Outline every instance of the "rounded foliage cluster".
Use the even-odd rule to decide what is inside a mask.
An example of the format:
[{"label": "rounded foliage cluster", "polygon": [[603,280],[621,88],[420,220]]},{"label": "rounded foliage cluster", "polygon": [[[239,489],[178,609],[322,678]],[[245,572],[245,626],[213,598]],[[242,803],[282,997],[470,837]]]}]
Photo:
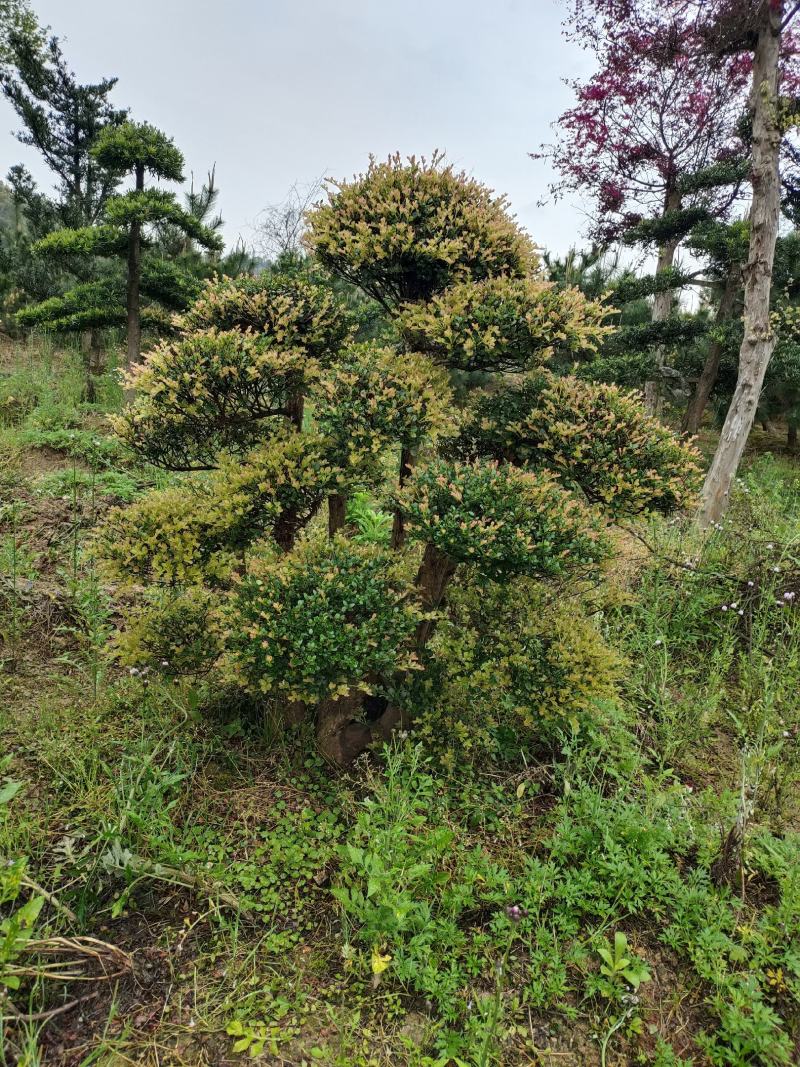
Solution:
[{"label": "rounded foliage cluster", "polygon": [[162,179],[179,182],[183,181],[183,157],[170,138],[148,123],[125,122],[118,125],[107,125],[99,133],[91,149],[92,155],[102,167],[123,174],[132,171],[138,166],[143,166],[145,170]]},{"label": "rounded foliage cluster", "polygon": [[33,248],[36,253],[52,257],[81,257],[90,255],[107,256],[121,256],[126,254],[128,249],[128,235],[116,226],[104,223],[93,227],[74,228],[62,228],[52,231],[35,243]]},{"label": "rounded foliage cluster", "polygon": [[404,161],[397,153],[384,162],[371,161],[367,172],[348,182],[332,183],[327,202],[319,205],[309,214],[308,246],[329,270],[351,281],[390,309],[410,301],[427,300],[460,278],[478,280],[502,274],[524,276],[538,264],[534,248],[508,211],[507,201],[464,173],[457,173],[437,152],[429,161],[412,157]]},{"label": "rounded foliage cluster", "polygon": [[277,349],[237,330],[223,331],[208,329],[157,345],[131,372],[127,382],[136,391],[136,399],[113,424],[118,434],[147,461],[169,469],[182,470],[214,467],[219,452],[226,448],[245,450],[281,427],[292,398],[305,389],[318,368],[302,349]]},{"label": "rounded foliage cluster", "polygon": [[352,326],[347,309],[328,289],[291,274],[265,272],[257,277],[247,276],[209,280],[189,309],[175,321],[178,328],[186,332],[210,330],[251,332],[266,339],[276,347],[302,350],[322,365],[329,363],[338,350],[350,337]]},{"label": "rounded foliage cluster", "polygon": [[469,281],[453,285],[426,304],[412,304],[402,309],[399,318],[400,326],[410,347],[429,353],[440,364],[464,371],[523,371],[546,362],[555,352],[570,355],[592,350],[610,329],[602,324],[608,311],[600,301],[588,301],[578,289],[560,289],[539,277],[493,277],[477,283]]},{"label": "rounded foliage cluster", "polygon": [[[186,585],[228,581],[237,561],[232,532],[250,501],[216,493],[201,483],[151,491],[128,506],[112,509],[98,534],[99,551],[109,576],[124,583],[150,583],[168,585]],[[263,517],[265,525],[275,504],[267,500]]]},{"label": "rounded foliage cluster", "polygon": [[555,475],[566,487],[578,489],[591,503],[600,505],[607,514],[633,514],[644,511],[668,512],[690,505],[699,482],[698,452],[646,413],[638,399],[613,386],[538,372],[501,391],[476,396],[465,416],[459,434],[449,447],[452,454],[461,458],[488,457],[531,468],[543,468]]},{"label": "rounded foliage cluster", "polygon": [[564,606],[531,580],[519,579],[501,587],[470,581],[451,590],[447,619],[441,623],[429,649],[433,658],[429,676],[414,685],[415,733],[448,764],[462,757],[506,757],[521,750],[528,752],[550,742],[557,730],[575,730],[597,713],[599,703],[613,699],[621,673],[621,662],[574,600]]},{"label": "rounded foliage cluster", "polygon": [[305,543],[288,556],[259,566],[242,582],[230,614],[230,642],[235,670],[247,684],[263,692],[279,691],[294,699],[312,702],[347,694],[353,687],[369,691],[370,678],[414,665],[410,644],[418,619],[406,584],[389,557],[379,550],[337,538],[329,543]]},{"label": "rounded foliage cluster", "polygon": [[346,467],[358,469],[379,459],[387,447],[399,443],[408,448],[416,448],[426,439],[436,438],[451,427],[453,401],[446,374],[424,356],[414,353],[399,354],[393,350],[367,344],[351,346],[320,380],[315,390],[315,422],[320,431],[329,437],[333,445],[333,453]]},{"label": "rounded foliage cluster", "polygon": [[289,547],[299,531],[307,525],[339,478],[339,471],[331,465],[329,443],[318,434],[285,431],[260,446],[242,459],[227,457],[221,461],[219,471],[212,479],[212,485],[221,496],[231,501],[230,543],[245,549],[263,530],[264,521],[269,520],[270,532],[280,547]]},{"label": "rounded foliage cluster", "polygon": [[148,493],[128,507],[112,510],[100,532],[101,553],[112,575],[122,581],[147,581],[171,585],[227,581],[248,546],[270,534],[281,548],[291,543],[320,507],[336,475],[326,460],[326,443],[317,434],[284,433],[240,459],[224,458],[219,469],[207,479]]},{"label": "rounded foliage cluster", "polygon": [[179,205],[173,193],[159,189],[133,190],[127,193],[110,197],[105,206],[105,217],[112,226],[128,229],[132,224],[144,225],[150,223],[170,223],[179,227],[183,232],[208,249],[220,251],[223,246],[222,238],[207,227],[198,219]]},{"label": "rounded foliage cluster", "polygon": [[516,379],[500,388],[483,391],[473,391],[463,412],[458,434],[445,442],[443,450],[449,457],[466,461],[484,458],[499,461],[512,461],[517,458],[518,436],[514,429],[517,423],[537,407],[552,378],[547,372],[537,370]]},{"label": "rounded foliage cluster", "polygon": [[498,580],[517,574],[548,576],[599,560],[606,554],[593,513],[547,475],[489,462],[457,463],[438,460],[421,469],[397,499],[411,537],[425,542],[456,563],[472,563],[484,576]]},{"label": "rounded foliage cluster", "polygon": [[198,585],[178,590],[151,590],[144,603],[139,604],[126,618],[126,625],[115,641],[120,662],[136,671],[146,668],[171,676],[195,675],[205,673],[212,668],[223,652],[223,633],[218,598],[209,590]]},{"label": "rounded foliage cluster", "polygon": [[566,484],[579,487],[588,499],[612,514],[652,511],[667,513],[691,504],[699,484],[700,470],[697,451],[644,412],[640,400],[614,386],[591,383],[567,377],[552,379],[547,389],[541,393],[538,405],[509,427],[517,439],[514,449],[517,459],[548,468]]}]

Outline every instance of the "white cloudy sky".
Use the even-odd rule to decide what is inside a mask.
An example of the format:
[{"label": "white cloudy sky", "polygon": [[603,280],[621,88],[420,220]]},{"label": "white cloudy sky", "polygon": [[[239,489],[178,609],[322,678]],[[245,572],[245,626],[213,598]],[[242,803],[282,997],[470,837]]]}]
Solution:
[{"label": "white cloudy sky", "polygon": [[[586,223],[578,201],[537,206],[553,176],[546,163],[532,161],[527,154],[549,138],[550,125],[571,100],[562,79],[586,73],[588,58],[561,36],[562,4],[554,0],[132,0],[32,0],[40,19],[63,39],[65,53],[82,81],[118,75],[114,101],[173,136],[198,179],[215,163],[227,238],[252,240],[252,227],[264,205],[282,201],[293,182],[307,183],[322,175],[347,176],[364,168],[369,154],[446,152],[452,160],[509,197],[518,216],[538,243],[560,253],[579,240]],[[16,162],[24,161],[39,179],[49,181],[34,153],[14,141],[15,116],[5,101],[0,101],[0,177]]]}]

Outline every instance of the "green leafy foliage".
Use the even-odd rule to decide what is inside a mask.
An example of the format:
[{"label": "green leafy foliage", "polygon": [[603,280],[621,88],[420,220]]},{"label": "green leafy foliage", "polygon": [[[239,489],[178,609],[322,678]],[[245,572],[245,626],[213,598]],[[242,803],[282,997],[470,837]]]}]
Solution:
[{"label": "green leafy foliage", "polygon": [[459,990],[466,977],[480,968],[478,953],[481,937],[467,955],[466,968],[461,957],[468,943],[464,923],[478,910],[504,902],[509,873],[480,853],[458,846],[457,834],[439,817],[444,813],[436,795],[436,786],[417,748],[405,754],[390,754],[386,778],[362,804],[347,843],[341,849],[342,864],[333,893],[348,920],[354,925],[357,942],[366,947],[366,954],[357,963],[377,981],[386,977],[434,1000],[446,1020],[455,1018],[459,1009]]},{"label": "green leafy foliage", "polygon": [[130,380],[136,391],[136,400],[113,424],[121,439],[151,464],[177,470],[213,468],[223,449],[247,450],[283,426],[291,399],[306,389],[318,370],[302,348],[277,349],[237,330],[221,331],[211,328],[156,346],[131,373]]},{"label": "green leafy foliage", "polygon": [[503,762],[519,752],[530,753],[545,747],[563,734],[574,734],[590,725],[602,702],[615,700],[622,672],[621,660],[603,639],[596,626],[571,603],[561,604],[555,590],[543,592],[536,580],[520,579],[489,587],[474,576],[451,589],[447,616],[439,625],[430,646],[431,663],[425,675],[416,680],[408,699],[414,709],[415,734],[444,767],[454,771],[462,762],[478,758]]},{"label": "green leafy foliage", "polygon": [[183,157],[170,138],[148,123],[136,123],[128,121],[118,125],[106,127],[98,136],[92,148],[92,154],[96,161],[109,170],[123,174],[130,173],[140,166],[153,175],[164,180],[179,182],[183,181]]},{"label": "green leafy foliage", "polygon": [[272,346],[284,349],[302,349],[310,358],[324,365],[330,362],[340,346],[349,339],[352,327],[346,308],[328,288],[314,283],[296,274],[277,272],[265,272],[257,276],[209,280],[195,301],[178,320],[177,326],[185,333],[214,329],[225,332],[239,330],[262,338]]},{"label": "green leafy foliage", "polygon": [[399,354],[389,348],[379,348],[366,344],[345,349],[328,374],[321,377],[314,390],[315,422],[320,431],[329,437],[332,445],[331,455],[344,467],[357,470],[376,466],[388,447],[400,445],[415,451],[425,440],[434,440],[451,429],[453,400],[446,374],[436,367],[424,356],[412,353]]},{"label": "green leafy foliage", "polygon": [[146,669],[171,677],[202,675],[210,670],[222,653],[224,647],[218,597],[202,586],[190,586],[182,589],[151,590],[146,599],[127,615],[125,629],[117,635],[116,644],[120,662],[135,671]]},{"label": "green leafy foliage", "polygon": [[607,310],[600,301],[588,301],[577,289],[559,288],[537,276],[522,277],[492,277],[480,282],[469,281],[454,285],[436,295],[427,303],[413,303],[404,307],[399,316],[399,325],[411,347],[427,352],[442,365],[463,371],[524,371],[547,361],[556,352],[569,357],[593,350],[609,330],[602,324]]},{"label": "green leafy foliage", "polygon": [[[169,585],[195,584],[205,580],[215,583],[228,581],[238,561],[233,532],[246,514],[252,524],[255,520],[249,500],[224,497],[210,491],[201,483],[189,486],[176,486],[148,493],[128,507],[112,510],[103,526],[98,546],[108,575],[126,583],[152,582]],[[270,520],[268,502],[258,515],[263,530]]]},{"label": "green leafy foliage", "polygon": [[352,687],[370,690],[369,678],[414,665],[410,641],[418,619],[405,581],[383,552],[370,546],[356,545],[340,537],[327,544],[305,544],[283,559],[254,566],[253,573],[242,582],[230,619],[232,660],[236,671],[258,690],[283,692],[292,699],[314,701],[348,693]]},{"label": "green leafy foliage", "polygon": [[334,475],[325,464],[324,442],[314,434],[281,434],[240,460],[222,459],[220,469],[209,478],[154,491],[139,499],[132,507],[111,511],[100,533],[101,552],[109,572],[122,582],[150,581],[158,584],[179,585],[202,582],[225,583],[242,563],[244,552],[255,542],[269,535],[282,545],[307,524],[322,502]]},{"label": "green leafy foliage", "polygon": [[486,455],[554,473],[567,487],[576,488],[591,502],[611,514],[657,511],[667,513],[690,505],[699,483],[698,453],[645,413],[637,399],[614,386],[591,383],[568,377],[558,378],[539,373],[501,393],[478,397],[469,412],[454,450],[463,455]]},{"label": "green leafy foliage", "polygon": [[607,553],[592,515],[581,503],[549,477],[490,462],[451,463],[436,461],[418,471],[409,487],[396,497],[412,538],[434,546],[437,550],[455,562],[473,564],[484,576],[499,580],[517,574],[545,576],[592,564]]},{"label": "green leafy foliage", "polygon": [[439,153],[429,160],[391,156],[385,163],[372,160],[366,173],[350,181],[332,183],[327,200],[309,214],[308,245],[326,268],[352,282],[390,309],[408,302],[427,300],[456,281],[467,277],[477,281],[499,275],[524,276],[538,263],[532,245],[509,214],[506,200],[445,162]]}]

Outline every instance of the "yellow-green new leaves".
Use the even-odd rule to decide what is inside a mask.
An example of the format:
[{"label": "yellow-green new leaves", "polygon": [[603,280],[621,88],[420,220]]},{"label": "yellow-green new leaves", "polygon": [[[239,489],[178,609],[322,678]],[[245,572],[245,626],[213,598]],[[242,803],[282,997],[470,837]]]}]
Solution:
[{"label": "yellow-green new leaves", "polygon": [[479,279],[505,274],[521,277],[537,267],[538,260],[532,244],[509,213],[506,198],[494,196],[490,189],[444,162],[443,156],[437,153],[430,160],[392,156],[386,162],[371,161],[366,173],[346,182],[331,183],[327,203],[321,204],[309,214],[308,246],[329,270],[351,281],[390,309],[408,302],[426,300],[458,280]]},{"label": "yellow-green new leaves", "polygon": [[232,658],[236,670],[250,685],[263,692],[278,691],[293,699],[314,702],[348,693],[354,687],[369,692],[369,677],[388,676],[415,663],[410,641],[419,618],[405,582],[392,560],[382,551],[337,537],[333,542],[303,545],[287,556],[259,567],[242,584],[230,616]]},{"label": "yellow-green new leaves", "polygon": [[486,577],[500,581],[514,574],[549,576],[602,559],[608,552],[599,535],[596,518],[588,508],[546,474],[529,472],[492,462],[454,463],[438,460],[417,472],[409,486],[398,494],[396,502],[404,516],[409,536],[432,546],[455,563],[471,563]]},{"label": "yellow-green new leaves", "polygon": [[177,328],[185,332],[210,330],[250,332],[279,348],[301,349],[322,365],[327,365],[350,336],[352,326],[347,310],[328,289],[292,275],[265,273],[257,277],[248,277],[217,279],[207,282],[196,301],[176,322]]},{"label": "yellow-green new leaves", "polygon": [[99,550],[110,576],[123,582],[186,585],[228,581],[237,561],[236,553],[228,546],[230,528],[239,516],[231,513],[232,507],[238,510],[236,502],[212,492],[202,485],[176,487],[150,492],[129,506],[111,511],[99,534]]},{"label": "yellow-green new leaves", "polygon": [[415,720],[415,733],[450,767],[463,756],[484,758],[501,750],[541,743],[543,734],[579,727],[596,712],[598,703],[613,698],[622,673],[622,664],[573,597],[565,605],[549,597],[537,580],[521,578],[497,587],[476,579],[455,584],[448,596],[448,610],[428,648],[432,658],[431,677],[422,681],[418,698],[420,713]]},{"label": "yellow-green new leaves", "polygon": [[215,466],[220,452],[227,448],[243,451],[281,428],[293,396],[306,391],[318,368],[303,349],[276,349],[250,335],[234,330],[223,332],[210,328],[155,347],[131,372],[127,381],[137,394],[134,403],[113,422],[116,432],[142,457],[155,465],[176,470],[204,469]]},{"label": "yellow-green new leaves", "polygon": [[651,511],[668,512],[691,505],[700,474],[697,451],[645,413],[640,400],[615,386],[593,383],[540,371],[499,392],[475,397],[450,451],[461,458],[487,457],[553,473],[566,487],[578,489],[588,500],[612,515]]},{"label": "yellow-green new leaves", "polygon": [[556,473],[564,483],[578,485],[588,499],[599,504],[610,513],[634,513],[642,511],[668,512],[691,505],[700,480],[699,456],[695,449],[645,413],[639,399],[611,385],[601,385],[567,377],[554,379],[542,394],[537,408],[510,428],[536,457],[535,462]]},{"label": "yellow-green new leaves", "polygon": [[100,533],[100,551],[112,576],[125,582],[149,582],[166,585],[217,584],[229,581],[235,568],[241,563],[241,553],[254,542],[270,534],[282,549],[290,546],[298,532],[309,522],[326,496],[335,475],[325,461],[326,443],[316,434],[286,433],[268,442],[242,460],[224,460],[219,471],[205,481],[148,493],[129,507],[112,510]]},{"label": "yellow-green new leaves", "polygon": [[546,362],[555,352],[573,355],[593,349],[610,329],[602,324],[607,312],[601,302],[588,300],[577,289],[559,289],[539,277],[497,277],[478,282],[469,281],[457,284],[434,296],[430,303],[409,304],[400,311],[399,325],[410,347],[426,352],[441,365],[466,371],[523,371]]},{"label": "yellow-green new leaves", "polygon": [[316,425],[329,439],[332,446],[331,455],[345,467],[355,472],[372,467],[387,448],[398,444],[414,450],[426,439],[434,439],[451,429],[453,422],[453,400],[446,373],[433,365],[427,357],[412,353],[400,355],[391,349],[358,344],[346,350],[341,357],[319,380],[314,395]]},{"label": "yellow-green new leaves", "polygon": [[173,676],[202,674],[210,670],[223,651],[223,632],[220,594],[196,585],[185,589],[151,589],[147,597],[126,619],[125,629],[117,636],[115,643],[120,662],[134,669],[148,668]]}]

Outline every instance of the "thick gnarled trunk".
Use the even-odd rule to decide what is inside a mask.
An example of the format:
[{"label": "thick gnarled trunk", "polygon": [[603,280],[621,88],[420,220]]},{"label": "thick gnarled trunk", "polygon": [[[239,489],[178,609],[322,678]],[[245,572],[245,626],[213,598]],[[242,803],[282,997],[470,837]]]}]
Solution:
[{"label": "thick gnarled trunk", "polygon": [[340,767],[346,767],[352,764],[359,755],[363,753],[372,741],[372,729],[368,724],[358,720],[362,713],[364,694],[361,690],[352,689],[347,695],[322,701],[317,708],[317,747],[324,758]]},{"label": "thick gnarled trunk", "polygon": [[[324,758],[340,767],[350,766],[374,741],[389,741],[394,730],[405,723],[404,709],[388,703],[380,714],[364,722],[366,697],[362,690],[352,689],[344,696],[321,701],[317,710],[317,745]],[[426,548],[416,581],[423,607],[432,612],[442,605],[447,587],[456,568],[456,563],[429,543]],[[417,626],[416,639],[418,649],[422,650],[430,639],[435,627],[435,619],[425,619]]]},{"label": "thick gnarled trunk", "polygon": [[753,127],[751,230],[748,261],[744,273],[744,335],[740,350],[738,380],[715,455],[704,484],[698,522],[704,528],[717,521],[727,509],[732,481],[735,476],[754,421],[766,371],[774,349],[775,339],[770,320],[770,296],[773,262],[779,222],[780,200],[779,158],[781,138],[778,111],[778,73],[783,5],[782,0],[776,0],[762,6],[754,64],[752,93]]}]

